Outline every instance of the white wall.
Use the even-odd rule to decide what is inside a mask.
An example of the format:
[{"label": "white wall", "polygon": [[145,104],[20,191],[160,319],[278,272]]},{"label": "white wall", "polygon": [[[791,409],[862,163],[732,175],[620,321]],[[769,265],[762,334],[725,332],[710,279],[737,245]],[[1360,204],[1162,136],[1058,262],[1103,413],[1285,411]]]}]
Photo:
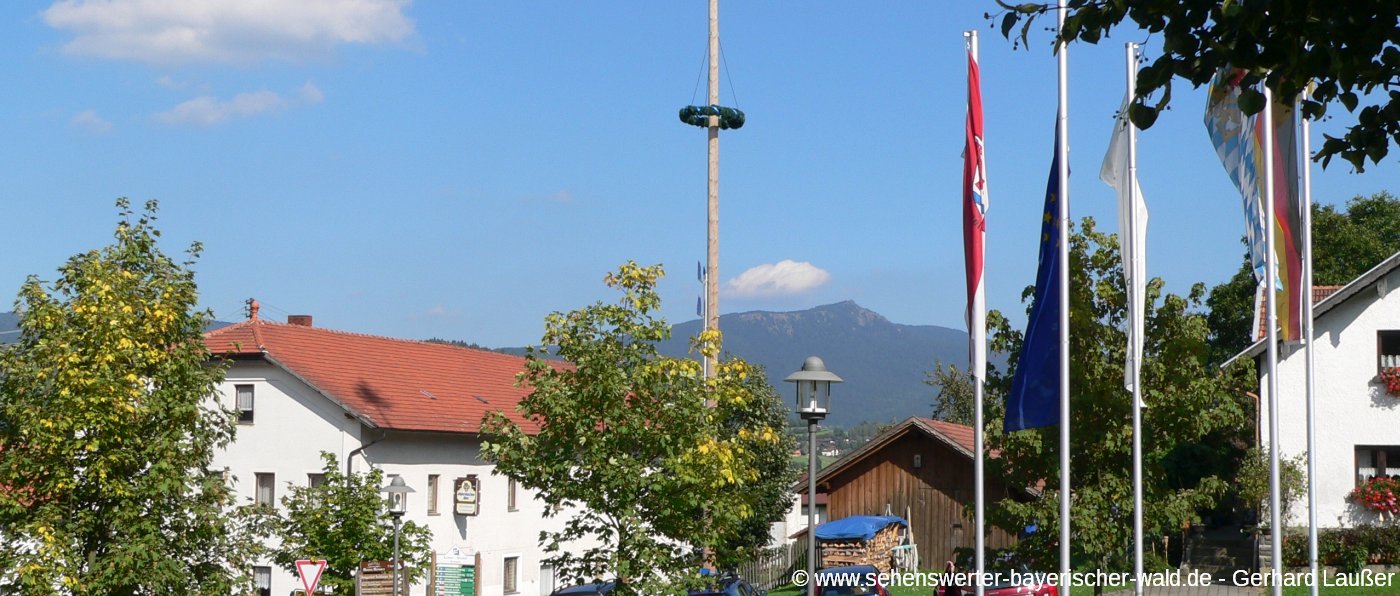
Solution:
[{"label": "white wall", "polygon": [[[543,518],[543,507],[525,488],[518,489],[516,510],[507,510],[507,479],[493,473],[493,467],[479,460],[479,440],[464,434],[387,432],[366,428],[340,407],[281,369],[261,362],[239,362],[230,369],[220,389],[224,407],[234,407],[236,385],[253,384],[255,393],[254,422],[239,425],[234,442],[215,456],[213,468],[226,468],[235,477],[234,490],[240,503],[251,502],[256,492],[254,473],[275,473],[278,502],[285,493],[288,481],[305,487],[309,474],[322,471],[321,451],[334,452],[343,467],[349,454],[363,445],[368,445],[351,460],[354,472],[364,472],[368,466],[379,467],[387,476],[398,473],[415,492],[410,495],[405,520],[426,525],[433,534],[432,549],[444,553],[455,547],[467,555],[481,554],[477,577],[481,596],[503,596],[503,558],[519,556],[517,593],[527,596],[541,594],[541,550],[537,544],[540,531],[561,526],[563,517]],[[463,516],[453,513],[453,480],[475,473],[480,483],[479,511],[477,516]],[[301,587],[298,578],[268,562],[262,563],[272,568],[272,595],[284,596]],[[428,475],[439,474],[438,515],[427,515]],[[426,580],[412,588],[412,595],[427,594]]]},{"label": "white wall", "polygon": [[[1380,299],[1375,287],[1367,288],[1323,315],[1315,324],[1316,484],[1318,525],[1325,527],[1365,525],[1375,521],[1376,515],[1345,500],[1355,484],[1355,447],[1400,445],[1400,398],[1388,395],[1383,382],[1377,378],[1377,330],[1400,330],[1400,292],[1389,291]],[[1288,459],[1306,452],[1305,354],[1295,346],[1279,350],[1279,454]],[[1259,433],[1261,444],[1269,444],[1268,382],[1265,355],[1261,354],[1259,368],[1261,372]],[[1293,504],[1288,525],[1307,525],[1306,493]],[[1400,284],[1400,272],[1392,271],[1381,286],[1393,288]]]}]

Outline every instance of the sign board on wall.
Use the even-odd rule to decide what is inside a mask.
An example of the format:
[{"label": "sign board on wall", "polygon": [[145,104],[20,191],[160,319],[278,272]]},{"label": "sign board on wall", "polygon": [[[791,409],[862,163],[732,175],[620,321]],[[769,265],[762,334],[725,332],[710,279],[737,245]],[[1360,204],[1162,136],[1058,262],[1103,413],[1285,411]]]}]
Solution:
[{"label": "sign board on wall", "polygon": [[454,494],[455,512],[460,515],[477,516],[479,501],[479,485],[476,475],[469,475],[463,478],[457,478],[454,483]]}]

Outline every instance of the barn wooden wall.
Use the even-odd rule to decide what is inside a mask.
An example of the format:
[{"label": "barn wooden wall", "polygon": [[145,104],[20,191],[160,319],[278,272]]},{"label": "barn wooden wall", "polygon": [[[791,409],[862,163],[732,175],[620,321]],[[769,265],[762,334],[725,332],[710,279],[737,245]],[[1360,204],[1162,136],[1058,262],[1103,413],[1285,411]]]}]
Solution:
[{"label": "barn wooden wall", "polygon": [[[971,505],[973,497],[973,461],[943,443],[914,429],[886,447],[878,450],[831,479],[828,488],[830,520],[855,515],[883,515],[887,504],[894,515],[910,518],[912,534],[920,554],[920,566],[926,569],[942,569],[945,560],[950,560],[956,547],[973,548],[973,523],[970,512],[964,517],[965,505]],[[1014,544],[1014,535],[993,526],[987,542],[989,548],[1004,548]],[[989,503],[1002,497],[1006,492],[999,482],[988,481],[986,495]],[[922,465],[918,470],[913,467],[915,454],[921,455]]]}]

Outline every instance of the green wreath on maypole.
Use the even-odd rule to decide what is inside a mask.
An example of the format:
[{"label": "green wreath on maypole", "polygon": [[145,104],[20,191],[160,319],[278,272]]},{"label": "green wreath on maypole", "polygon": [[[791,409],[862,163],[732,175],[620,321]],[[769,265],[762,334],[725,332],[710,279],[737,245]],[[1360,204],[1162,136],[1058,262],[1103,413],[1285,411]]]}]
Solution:
[{"label": "green wreath on maypole", "polygon": [[745,113],[735,108],[724,107],[712,104],[705,106],[697,106],[693,105],[684,107],[679,110],[679,117],[682,122],[695,126],[705,128],[709,127],[709,118],[715,116],[719,117],[719,128],[725,130],[741,128],[745,122]]}]

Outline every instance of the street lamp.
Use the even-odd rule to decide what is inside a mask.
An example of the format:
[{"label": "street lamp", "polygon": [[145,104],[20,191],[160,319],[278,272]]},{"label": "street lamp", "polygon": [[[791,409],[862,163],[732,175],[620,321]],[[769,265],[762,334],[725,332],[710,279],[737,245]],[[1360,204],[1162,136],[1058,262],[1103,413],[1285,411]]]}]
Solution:
[{"label": "street lamp", "polygon": [[801,418],[808,422],[808,454],[809,458],[808,475],[808,538],[807,569],[810,588],[809,593],[813,595],[817,593],[815,577],[816,553],[815,547],[817,450],[816,431],[818,424],[828,414],[831,395],[830,384],[843,382],[840,377],[827,370],[821,358],[810,355],[804,362],[800,370],[789,375],[783,381],[796,384],[796,408]]},{"label": "street lamp", "polygon": [[408,487],[400,476],[395,476],[389,484],[379,490],[388,494],[387,500],[388,510],[394,521],[394,548],[392,565],[393,591],[393,596],[399,596],[400,591],[399,570],[399,543],[402,517],[406,511],[407,493],[415,492],[413,488]]}]

